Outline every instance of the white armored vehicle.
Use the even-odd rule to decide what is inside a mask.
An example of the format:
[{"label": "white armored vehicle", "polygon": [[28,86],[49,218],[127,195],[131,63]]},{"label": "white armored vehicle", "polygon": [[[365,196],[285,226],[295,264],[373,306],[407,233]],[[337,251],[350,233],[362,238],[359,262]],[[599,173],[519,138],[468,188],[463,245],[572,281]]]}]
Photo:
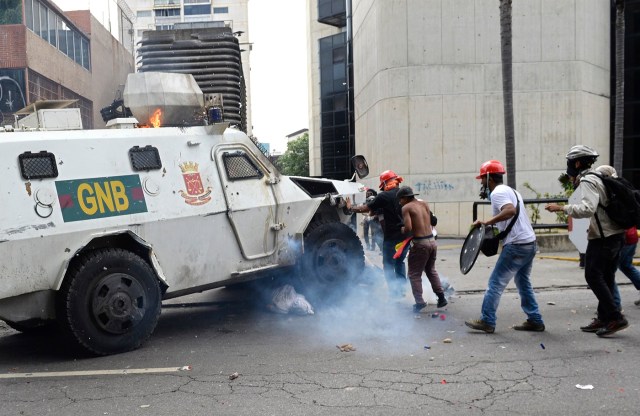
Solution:
[{"label": "white armored vehicle", "polygon": [[[78,123],[68,121],[72,115],[57,107],[47,119],[45,109],[36,110],[28,120],[0,128],[2,213],[0,220],[0,320],[23,332],[54,321],[81,348],[97,356],[137,349],[152,333],[160,314],[162,300],[260,278],[282,268],[299,267],[299,274],[309,284],[330,289],[360,272],[364,265],[363,249],[354,231],[347,225],[351,215],[343,208],[346,195],[363,202],[365,188],[354,182],[283,176],[245,134],[220,121],[219,97],[204,96],[190,75],[147,72],[129,75],[123,99],[133,116],[110,120],[105,130],[68,129]],[[360,161],[357,172],[366,175],[366,162]],[[161,124],[160,128],[139,128],[141,124]]]}]

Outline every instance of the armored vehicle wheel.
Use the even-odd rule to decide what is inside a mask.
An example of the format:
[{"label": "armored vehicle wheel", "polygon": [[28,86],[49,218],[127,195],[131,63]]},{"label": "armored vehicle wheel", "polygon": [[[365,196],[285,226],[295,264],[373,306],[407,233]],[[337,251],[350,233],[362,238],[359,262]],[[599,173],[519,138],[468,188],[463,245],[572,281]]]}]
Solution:
[{"label": "armored vehicle wheel", "polygon": [[86,253],[71,267],[59,293],[58,306],[58,316],[62,327],[80,347],[95,355],[105,355],[125,352],[139,347],[153,332],[160,314],[161,300],[161,293],[158,281],[151,267],[140,257],[128,251],[120,249],[102,249]]},{"label": "armored vehicle wheel", "polygon": [[305,283],[320,289],[338,291],[342,288],[344,283],[349,283],[362,272],[364,265],[364,252],[360,240],[354,231],[348,226],[339,222],[319,222],[309,226],[305,238],[305,251],[302,264],[303,279]]}]

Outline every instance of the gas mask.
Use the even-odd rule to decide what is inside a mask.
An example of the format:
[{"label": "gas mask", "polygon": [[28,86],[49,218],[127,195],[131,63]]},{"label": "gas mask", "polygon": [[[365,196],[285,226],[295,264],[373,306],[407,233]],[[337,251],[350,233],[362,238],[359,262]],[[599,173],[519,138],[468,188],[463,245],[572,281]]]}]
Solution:
[{"label": "gas mask", "polygon": [[491,192],[489,187],[485,185],[482,185],[481,188],[480,193],[479,195],[481,199],[487,199],[490,201],[491,199],[490,194],[491,196]]},{"label": "gas mask", "polygon": [[567,160],[567,167],[566,174],[573,178],[577,178],[580,172],[578,168],[575,167],[575,160]]},{"label": "gas mask", "polygon": [[487,173],[486,181],[482,183],[481,184],[480,194],[479,195],[481,199],[486,199],[490,200],[490,196],[491,192],[489,187],[488,185],[489,177]]}]

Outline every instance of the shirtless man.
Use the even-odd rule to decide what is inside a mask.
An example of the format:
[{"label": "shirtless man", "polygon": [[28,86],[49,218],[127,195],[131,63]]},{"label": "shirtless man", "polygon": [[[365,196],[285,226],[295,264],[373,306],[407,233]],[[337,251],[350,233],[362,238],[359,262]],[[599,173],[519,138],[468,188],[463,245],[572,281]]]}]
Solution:
[{"label": "shirtless man", "polygon": [[412,233],[411,247],[408,257],[408,274],[415,302],[413,310],[417,313],[427,306],[423,298],[422,279],[422,272],[425,272],[431,284],[432,290],[438,296],[437,308],[445,307],[447,303],[439,276],[435,268],[435,262],[437,254],[437,246],[430,220],[430,208],[426,201],[416,199],[412,188],[403,185],[397,194],[402,210],[403,222],[402,233]]}]

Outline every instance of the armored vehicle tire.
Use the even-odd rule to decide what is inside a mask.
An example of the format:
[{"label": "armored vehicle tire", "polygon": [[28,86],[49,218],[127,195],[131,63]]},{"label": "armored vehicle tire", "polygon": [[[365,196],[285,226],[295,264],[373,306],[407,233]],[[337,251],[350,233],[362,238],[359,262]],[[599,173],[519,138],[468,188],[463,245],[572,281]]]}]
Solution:
[{"label": "armored vehicle tire", "polygon": [[57,314],[61,326],[81,348],[95,355],[106,355],[124,352],[137,348],[151,335],[158,321],[161,305],[161,292],[158,281],[151,267],[140,257],[128,251],[120,249],[109,248],[92,251],[82,256],[70,269],[60,290],[57,306]]},{"label": "armored vehicle tire", "polygon": [[348,226],[339,222],[317,222],[308,227],[305,237],[305,251],[302,263],[302,274],[305,285],[324,290],[339,291],[345,283],[349,283],[362,272],[364,265],[364,251],[360,240],[354,231]]}]

